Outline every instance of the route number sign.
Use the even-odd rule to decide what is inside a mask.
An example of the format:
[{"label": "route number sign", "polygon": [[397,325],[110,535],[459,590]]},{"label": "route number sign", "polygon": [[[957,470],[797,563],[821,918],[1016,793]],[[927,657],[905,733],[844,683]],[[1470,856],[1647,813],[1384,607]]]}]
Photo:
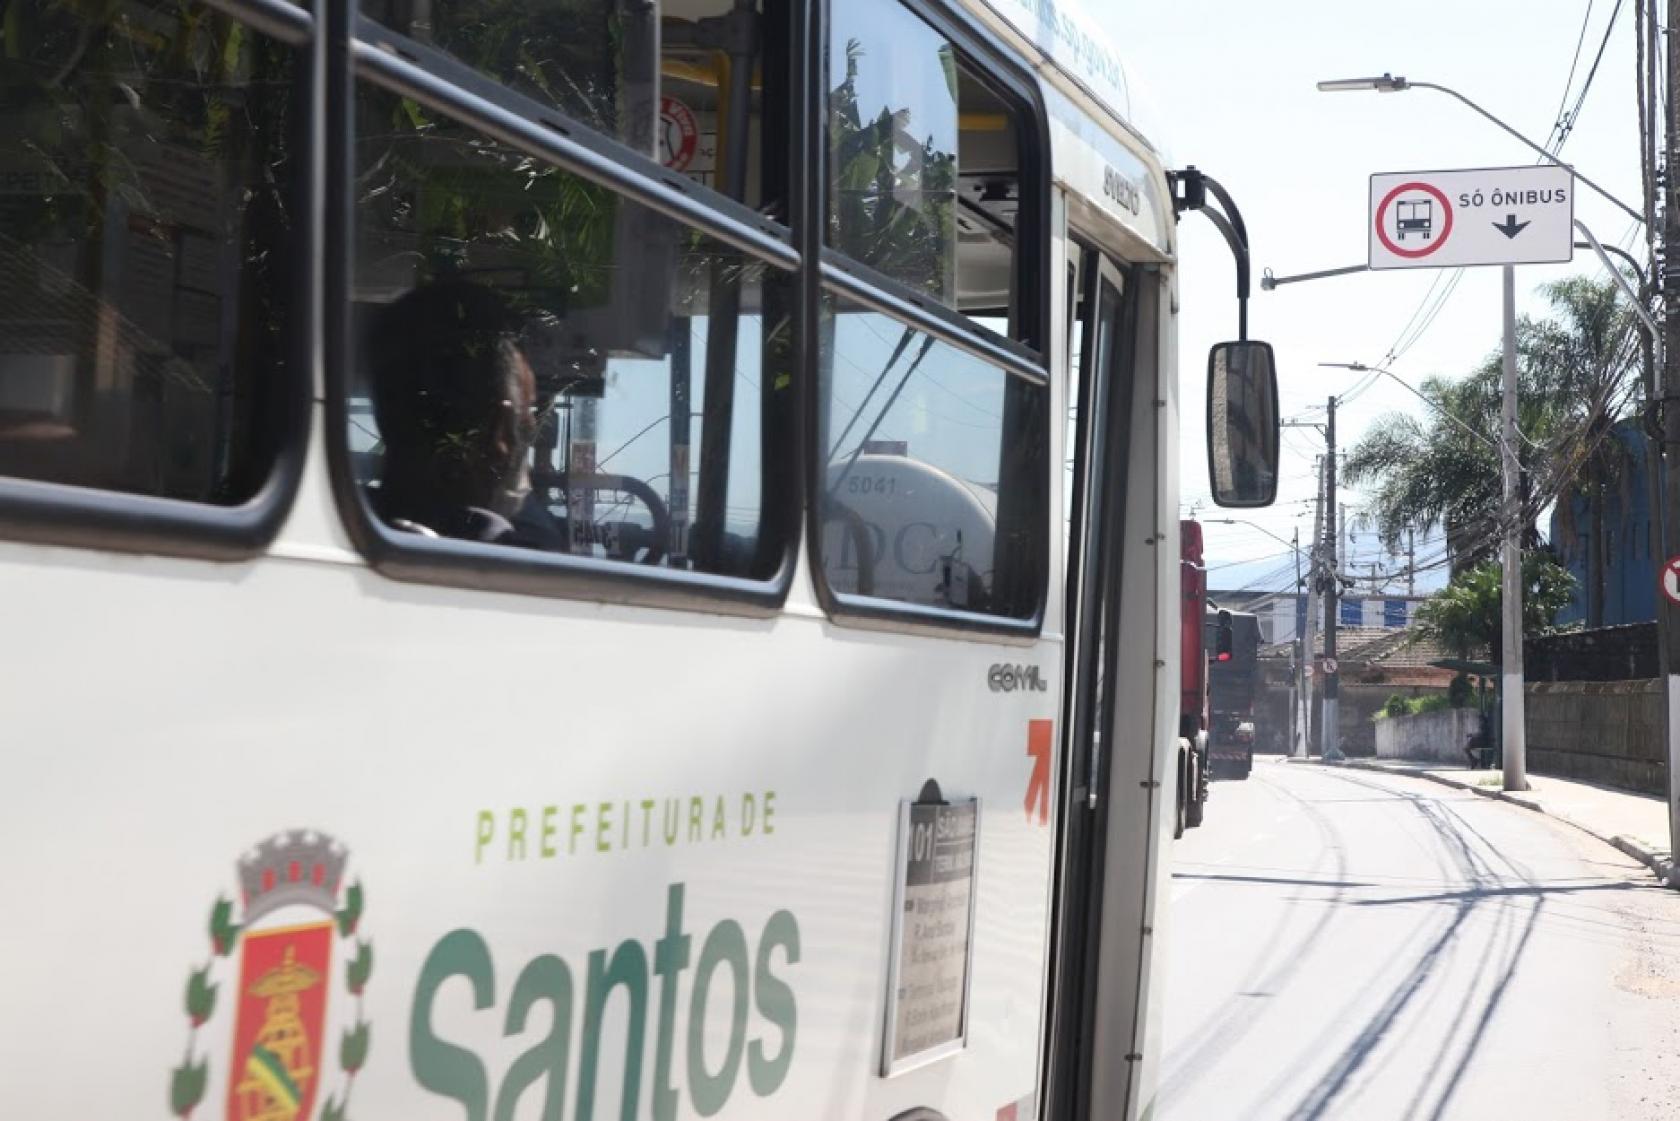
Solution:
[{"label": "route number sign", "polygon": [[881,1074],[886,1077],[960,1052],[966,1045],[969,1017],[969,983],[974,934],[975,876],[980,810],[978,799],[954,802],[901,802],[898,853]]}]

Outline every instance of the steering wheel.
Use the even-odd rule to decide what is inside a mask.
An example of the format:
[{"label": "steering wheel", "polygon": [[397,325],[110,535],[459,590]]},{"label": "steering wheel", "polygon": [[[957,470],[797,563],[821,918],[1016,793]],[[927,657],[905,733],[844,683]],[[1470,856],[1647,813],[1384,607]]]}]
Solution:
[{"label": "steering wheel", "polygon": [[671,530],[671,521],[668,507],[655,490],[644,481],[627,475],[611,474],[594,474],[582,478],[574,484],[562,483],[562,490],[568,485],[598,491],[615,491],[630,495],[641,502],[648,510],[652,524],[648,528],[627,520],[614,523],[595,522],[592,526],[595,541],[607,543],[608,558],[647,565],[658,565],[666,558]]}]

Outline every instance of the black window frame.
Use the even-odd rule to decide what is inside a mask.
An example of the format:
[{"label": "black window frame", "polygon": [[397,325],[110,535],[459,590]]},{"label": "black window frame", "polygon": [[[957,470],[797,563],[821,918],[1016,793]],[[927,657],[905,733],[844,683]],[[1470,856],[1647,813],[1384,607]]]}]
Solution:
[{"label": "black window frame", "polygon": [[[817,115],[805,148],[809,213],[820,216],[807,250],[811,261],[807,314],[811,405],[806,416],[805,491],[807,558],[820,607],[834,621],[869,628],[949,636],[953,633],[1033,639],[1042,631],[1050,583],[1050,458],[1051,324],[1051,163],[1048,112],[1035,77],[1006,47],[970,16],[935,0],[810,0],[817,17],[807,65],[814,78],[809,93]],[[1042,438],[1031,461],[1022,468],[1030,483],[1021,498],[1037,510],[1039,555],[1034,609],[1028,617],[1008,617],[872,598],[834,591],[822,561],[821,472],[811,458],[821,446],[817,385],[816,319],[824,294],[867,306],[997,367],[1004,377],[1020,377],[1036,383],[1045,391]],[[825,246],[822,223],[827,201],[828,12],[832,3],[893,3],[926,23],[953,45],[964,63],[1010,106],[1023,132],[1018,138],[1020,194],[1017,216],[1017,250],[1015,264],[1019,341],[1000,336],[932,297]]]},{"label": "black window frame", "polygon": [[[274,388],[275,453],[266,477],[251,499],[230,506],[0,475],[0,538],[10,541],[223,562],[245,561],[264,553],[280,531],[299,489],[307,456],[313,376],[319,364],[316,344],[321,303],[319,270],[307,267],[290,270],[288,302],[291,313],[280,384]],[[256,32],[296,49],[297,132],[292,139],[300,158],[294,162],[291,192],[305,245],[319,245],[324,232],[313,188],[322,167],[321,122],[325,43],[319,12],[281,0],[201,0]]]},{"label": "black window frame", "polygon": [[[328,0],[326,215],[325,347],[326,447],[332,492],[353,544],[379,573],[397,580],[498,592],[752,615],[772,615],[785,601],[798,567],[806,370],[810,366],[807,257],[801,250],[803,232],[811,223],[796,155],[806,144],[809,93],[802,65],[807,32],[800,5],[791,5],[785,17],[793,110],[788,115],[786,226],[697,183],[544,104],[505,86],[460,60],[359,14],[357,0]],[[355,166],[354,105],[360,81],[420,102],[468,126],[785,271],[792,295],[794,370],[785,399],[764,401],[764,441],[775,443],[775,453],[761,455],[762,533],[776,535],[781,545],[778,565],[767,579],[667,569],[616,561],[404,533],[388,526],[368,507],[351,461],[348,438],[350,393],[355,367],[351,306],[356,229],[350,188]],[[775,51],[763,51],[766,67]]]}]

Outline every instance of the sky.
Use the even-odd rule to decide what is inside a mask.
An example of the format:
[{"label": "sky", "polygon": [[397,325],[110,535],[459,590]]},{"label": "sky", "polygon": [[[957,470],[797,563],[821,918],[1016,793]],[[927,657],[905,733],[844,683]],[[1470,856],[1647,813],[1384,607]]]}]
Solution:
[{"label": "sky", "polygon": [[[1151,138],[1174,168],[1194,164],[1219,180],[1235,197],[1249,230],[1254,271],[1249,334],[1276,348],[1284,419],[1323,424],[1326,398],[1355,389],[1365,375],[1318,366],[1322,362],[1379,363],[1406,331],[1444,270],[1367,273],[1261,290],[1262,269],[1282,276],[1365,263],[1368,176],[1378,172],[1511,166],[1535,162],[1532,152],[1456,101],[1436,91],[1319,93],[1317,80],[1388,73],[1453,87],[1539,144],[1546,141],[1566,96],[1573,107],[1615,10],[1608,43],[1562,156],[1619,198],[1640,210],[1633,0],[1408,0],[1403,4],[1353,0],[1176,0],[1083,0],[1088,17],[1104,28],[1151,107]],[[1312,532],[1313,458],[1324,445],[1315,427],[1285,429],[1279,502],[1268,510],[1222,513],[1209,504],[1203,429],[1206,350],[1236,334],[1235,272],[1227,246],[1206,220],[1187,214],[1180,224],[1181,512],[1246,518],[1286,540],[1297,527],[1304,542]],[[1466,269],[1428,328],[1387,365],[1413,387],[1430,375],[1462,376],[1500,344],[1501,285],[1499,268]],[[1257,527],[1205,524],[1212,586],[1282,590],[1294,581],[1288,548]],[[1338,445],[1347,450],[1384,413],[1425,409],[1406,389],[1382,377],[1338,408]],[[1643,230],[1613,205],[1580,187],[1574,213],[1605,243],[1618,242],[1642,259]],[[1588,249],[1567,265],[1523,265],[1516,272],[1518,314],[1544,315],[1540,285],[1566,276],[1604,273]],[[1399,567],[1367,532],[1357,533],[1352,556],[1356,570]],[[1441,555],[1440,542],[1418,538],[1419,563]],[[1345,487],[1341,496],[1356,521],[1365,496]],[[1445,581],[1438,568],[1417,580],[1420,593]],[[1566,82],[1584,24],[1586,30],[1574,78]]]}]

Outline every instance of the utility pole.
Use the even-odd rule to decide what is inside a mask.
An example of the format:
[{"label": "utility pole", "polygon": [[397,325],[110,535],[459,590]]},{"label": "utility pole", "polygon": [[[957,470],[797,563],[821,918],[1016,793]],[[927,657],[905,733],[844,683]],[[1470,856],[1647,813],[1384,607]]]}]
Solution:
[{"label": "utility pole", "polygon": [[[1313,530],[1310,542],[1310,552],[1304,620],[1303,656],[1307,665],[1311,665],[1316,645],[1316,628],[1318,616],[1318,582],[1321,569],[1324,491],[1324,462],[1322,458],[1315,466],[1315,501]],[[1303,699],[1306,754],[1311,755],[1312,737],[1312,693],[1309,688]]]},{"label": "utility pole", "polygon": [[[1680,157],[1680,51],[1672,41],[1666,43],[1668,105],[1664,105],[1665,127],[1660,179],[1662,196],[1662,243],[1663,368],[1657,370],[1654,403],[1660,411],[1663,471],[1663,495],[1659,520],[1663,559],[1680,555],[1680,465],[1672,451],[1680,445],[1680,409],[1673,408],[1675,388],[1680,383],[1680,267]],[[1680,862],[1680,610],[1664,595],[1656,596],[1660,637],[1660,668],[1664,681],[1666,744],[1671,853]],[[1669,0],[1667,28],[1680,28],[1680,0]],[[1669,884],[1680,888],[1680,872],[1671,864]],[[1653,31],[1653,45],[1660,39]]]},{"label": "utility pole", "polygon": [[1517,447],[1517,379],[1515,333],[1515,291],[1514,266],[1503,265],[1503,344],[1502,443],[1503,482],[1502,665],[1501,747],[1503,762],[1503,788],[1508,791],[1527,791],[1524,701],[1521,538],[1524,521],[1520,492]]},{"label": "utility pole", "polygon": [[1406,593],[1409,599],[1415,595],[1415,544],[1413,527],[1407,526],[1407,556],[1406,579]]},{"label": "utility pole", "polygon": [[1339,699],[1339,667],[1336,663],[1337,651],[1338,597],[1340,575],[1338,562],[1340,550],[1336,511],[1337,485],[1336,414],[1337,398],[1330,395],[1326,430],[1325,491],[1324,505],[1328,531],[1325,551],[1328,568],[1324,576],[1324,693],[1322,719],[1322,758],[1326,761],[1341,761],[1344,757],[1339,747],[1338,705]]},{"label": "utility pole", "polygon": [[[1291,755],[1303,759],[1307,754],[1306,691],[1305,658],[1310,656],[1311,648],[1303,642],[1305,628],[1296,625],[1294,639],[1295,654],[1294,695],[1291,716],[1294,732],[1291,744]],[[1296,575],[1295,594],[1291,599],[1292,623],[1301,617],[1295,613],[1302,587],[1301,554],[1299,548],[1299,532],[1297,527],[1292,535],[1292,546],[1294,554]]]}]

